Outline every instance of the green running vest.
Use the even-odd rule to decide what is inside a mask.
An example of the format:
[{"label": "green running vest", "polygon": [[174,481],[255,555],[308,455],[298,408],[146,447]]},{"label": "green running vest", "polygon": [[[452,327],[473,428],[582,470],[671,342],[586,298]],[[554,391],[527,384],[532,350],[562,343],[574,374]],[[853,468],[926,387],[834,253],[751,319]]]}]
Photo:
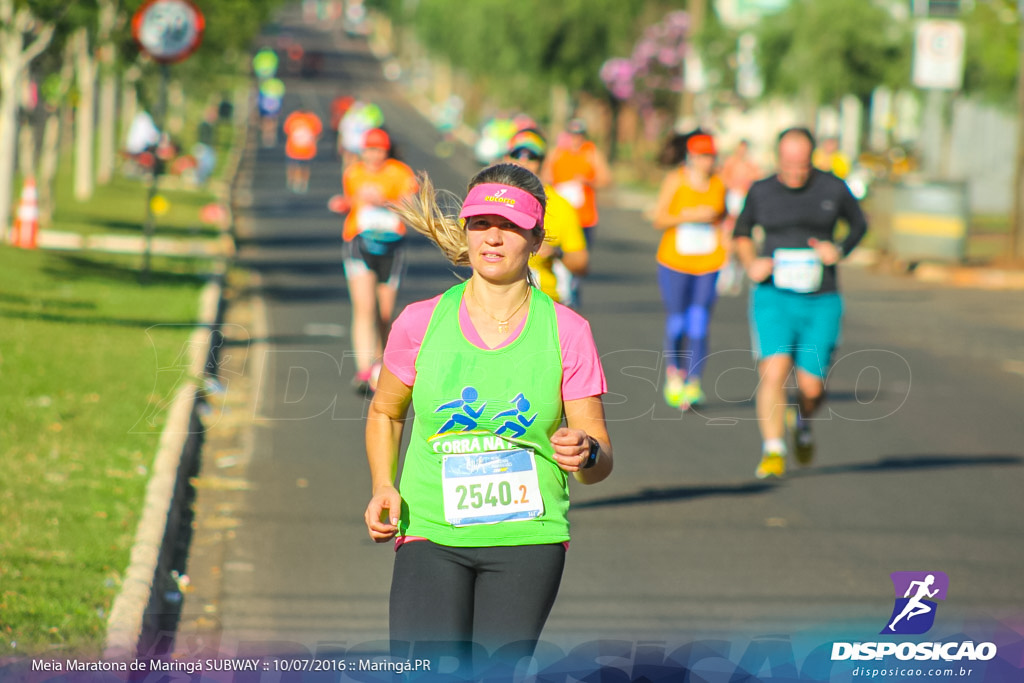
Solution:
[{"label": "green running vest", "polygon": [[[444,292],[432,315],[415,363],[416,378],[411,395],[415,417],[398,488],[403,500],[399,534],[426,538],[438,544],[459,547],[509,546],[568,542],[568,475],[556,465],[549,438],[562,424],[562,359],[553,300],[534,287],[526,320],[519,337],[501,349],[480,349],[465,338],[458,323],[465,282]],[[539,490],[542,506],[532,494],[526,502],[528,488],[515,479],[530,462],[526,450],[534,453],[536,481],[528,490]],[[443,470],[450,489],[448,515],[444,503]],[[515,512],[508,504],[520,504]],[[459,516],[453,521],[452,510]]]}]

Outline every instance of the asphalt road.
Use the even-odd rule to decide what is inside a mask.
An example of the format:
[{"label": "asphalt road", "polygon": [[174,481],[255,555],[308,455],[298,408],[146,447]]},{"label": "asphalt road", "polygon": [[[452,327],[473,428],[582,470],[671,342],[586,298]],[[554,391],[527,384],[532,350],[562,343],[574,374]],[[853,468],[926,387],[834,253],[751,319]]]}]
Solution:
[{"label": "asphalt road", "polygon": [[[751,398],[756,384],[745,313],[746,297],[722,298],[715,312],[706,377],[709,405],[685,416],[660,401],[662,312],[655,279],[655,234],[638,211],[605,203],[582,311],[592,325],[611,389],[605,399],[617,459],[614,475],[598,486],[572,488],[572,543],[561,591],[543,638],[564,648],[598,638],[634,642],[689,642],[702,637],[749,638],[843,633],[875,639],[893,607],[892,571],[945,571],[951,584],[937,627],[947,634],[1020,618],[1024,611],[1024,495],[1024,298],[1018,293],[943,289],[849,265],[840,273],[847,304],[843,342],[827,385],[831,399],[814,428],[820,445],[816,464],[773,485],[754,479],[759,443]],[[255,148],[244,182],[252,184],[251,202],[240,228],[239,266],[248,269],[227,329],[238,368],[225,400],[235,411],[214,428],[199,491],[199,514],[178,647],[183,654],[218,642],[222,652],[271,650],[326,651],[361,644],[372,650],[385,638],[392,549],[369,541],[361,516],[370,493],[361,422],[368,402],[351,390],[350,310],[340,263],[340,221],[324,208],[340,182],[330,136],[324,136],[306,196],[285,191],[283,147]],[[323,73],[314,79],[287,78],[286,112],[302,103],[326,119],[330,100],[338,94],[357,94],[380,103],[403,161],[430,174],[437,186],[460,194],[476,167],[467,149],[446,160],[434,156],[437,133],[380,74],[378,65],[359,42],[291,27],[290,34],[327,54]],[[414,237],[399,305],[432,296],[457,280],[432,245]]]}]

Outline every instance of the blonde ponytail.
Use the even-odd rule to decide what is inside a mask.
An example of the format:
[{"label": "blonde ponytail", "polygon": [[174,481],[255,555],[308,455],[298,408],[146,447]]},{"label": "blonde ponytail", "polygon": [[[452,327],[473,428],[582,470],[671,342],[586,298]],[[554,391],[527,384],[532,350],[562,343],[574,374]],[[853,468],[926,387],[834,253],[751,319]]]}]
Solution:
[{"label": "blonde ponytail", "polygon": [[[456,266],[466,266],[470,265],[466,233],[460,219],[445,214],[438,202],[438,195],[428,175],[421,172],[418,176],[420,190],[415,194],[406,198],[392,208],[404,224],[425,236],[439,248],[450,263]],[[445,191],[440,191],[452,199],[452,205],[457,207],[461,204],[455,194]]]}]

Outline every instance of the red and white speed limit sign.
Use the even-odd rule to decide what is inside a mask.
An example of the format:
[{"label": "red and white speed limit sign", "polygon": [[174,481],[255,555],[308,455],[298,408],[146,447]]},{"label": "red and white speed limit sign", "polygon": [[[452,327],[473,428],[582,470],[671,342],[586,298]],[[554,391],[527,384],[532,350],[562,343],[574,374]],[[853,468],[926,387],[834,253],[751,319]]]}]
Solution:
[{"label": "red and white speed limit sign", "polygon": [[132,21],[132,34],[136,41],[145,52],[156,61],[164,63],[172,63],[185,59],[200,45],[205,25],[205,19],[201,11],[189,0],[148,0],[134,15]]}]

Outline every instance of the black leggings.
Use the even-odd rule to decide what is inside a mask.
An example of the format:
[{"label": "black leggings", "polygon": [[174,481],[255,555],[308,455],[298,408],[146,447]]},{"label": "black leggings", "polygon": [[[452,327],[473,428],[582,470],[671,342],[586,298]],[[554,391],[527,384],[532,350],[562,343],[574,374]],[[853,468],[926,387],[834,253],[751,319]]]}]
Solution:
[{"label": "black leggings", "polygon": [[514,659],[531,655],[555,600],[564,566],[566,549],[562,544],[467,548],[442,546],[429,541],[409,541],[400,546],[396,554],[390,598],[390,634],[396,649],[415,655],[417,642],[432,641],[435,647],[448,647],[449,653],[463,658],[473,643],[482,646],[490,656],[499,650]]}]

